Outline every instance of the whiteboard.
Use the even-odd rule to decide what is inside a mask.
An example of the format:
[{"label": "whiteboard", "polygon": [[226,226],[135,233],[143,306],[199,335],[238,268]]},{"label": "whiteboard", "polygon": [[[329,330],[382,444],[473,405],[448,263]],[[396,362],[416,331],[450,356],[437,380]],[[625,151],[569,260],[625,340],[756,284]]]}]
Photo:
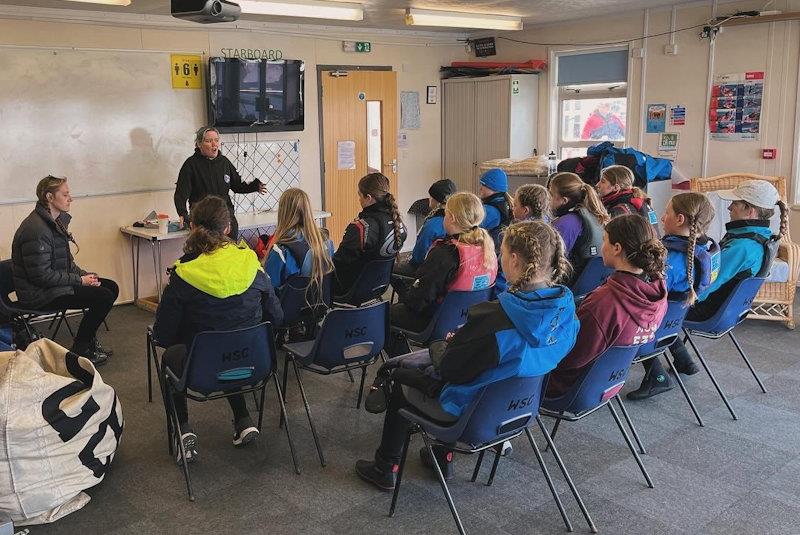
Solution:
[{"label": "whiteboard", "polygon": [[173,189],[182,162],[193,153],[193,132],[205,122],[205,90],[175,90],[171,87],[169,54],[165,52],[21,49],[0,49],[0,120],[5,146],[0,153],[0,200],[5,203],[34,199],[36,182],[48,174],[68,177],[73,196],[93,195],[164,189]]}]

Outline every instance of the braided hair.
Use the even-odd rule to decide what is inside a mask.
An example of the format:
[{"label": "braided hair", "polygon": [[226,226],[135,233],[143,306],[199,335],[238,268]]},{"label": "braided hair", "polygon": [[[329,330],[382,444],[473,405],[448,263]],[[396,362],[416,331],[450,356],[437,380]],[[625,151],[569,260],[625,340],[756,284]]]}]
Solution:
[{"label": "braided hair", "polygon": [[540,220],[530,220],[512,224],[505,229],[503,243],[509,252],[517,254],[525,263],[525,268],[521,276],[517,280],[509,281],[509,292],[516,292],[522,290],[533,281],[544,279],[549,284],[558,283],[567,279],[573,270],[565,255],[565,245],[559,234],[548,224]]},{"label": "braided hair", "polygon": [[544,186],[537,184],[526,184],[519,187],[515,193],[515,201],[518,200],[521,206],[526,207],[530,210],[530,219],[545,219],[550,217],[550,193]]},{"label": "braided hair", "polygon": [[582,180],[577,174],[568,172],[562,172],[554,174],[550,179],[548,188],[553,196],[554,192],[559,196],[568,199],[570,204],[584,207],[593,215],[594,215],[601,225],[605,225],[609,221],[610,217],[608,213],[594,188]]},{"label": "braided hair", "polygon": [[697,296],[694,287],[694,268],[695,248],[698,236],[704,236],[715,216],[715,210],[705,195],[697,192],[685,192],[673,196],[670,202],[671,209],[677,215],[683,215],[689,230],[686,264],[686,275],[689,287],[686,304],[691,306],[696,300]]},{"label": "braided hair", "polygon": [[403,225],[400,213],[395,199],[390,190],[389,179],[381,173],[369,173],[360,179],[358,185],[358,189],[362,196],[372,196],[376,201],[385,203],[391,209],[394,232],[394,243],[397,250],[401,249],[403,242],[402,235]]}]

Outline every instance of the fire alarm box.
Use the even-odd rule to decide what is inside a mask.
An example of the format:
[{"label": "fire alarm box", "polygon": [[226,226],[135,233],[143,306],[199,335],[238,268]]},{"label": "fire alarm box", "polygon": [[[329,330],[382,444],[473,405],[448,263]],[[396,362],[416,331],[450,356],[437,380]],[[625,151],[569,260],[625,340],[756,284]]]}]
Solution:
[{"label": "fire alarm box", "polygon": [[764,148],[766,149],[762,149],[762,159],[769,160],[771,160],[776,159],[777,155],[777,149],[775,148]]}]

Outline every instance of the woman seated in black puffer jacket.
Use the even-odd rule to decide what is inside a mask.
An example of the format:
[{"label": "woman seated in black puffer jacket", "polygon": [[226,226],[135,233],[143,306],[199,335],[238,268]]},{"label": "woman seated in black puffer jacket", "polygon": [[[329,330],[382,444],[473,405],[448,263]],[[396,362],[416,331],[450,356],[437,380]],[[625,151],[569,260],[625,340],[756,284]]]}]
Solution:
[{"label": "woman seated in black puffer jacket", "polygon": [[37,203],[31,214],[22,221],[13,238],[12,247],[13,278],[17,298],[23,307],[35,310],[54,311],[69,309],[85,310],[73,343],[71,350],[81,356],[87,357],[97,366],[104,364],[111,352],[100,345],[95,334],[110,311],[119,293],[119,288],[114,281],[83,270],[74,261],[69,244],[74,243],[77,252],[79,248],[68,228],[71,218],[69,212],[72,200],[66,178],[47,176],[39,182],[36,189]]}]

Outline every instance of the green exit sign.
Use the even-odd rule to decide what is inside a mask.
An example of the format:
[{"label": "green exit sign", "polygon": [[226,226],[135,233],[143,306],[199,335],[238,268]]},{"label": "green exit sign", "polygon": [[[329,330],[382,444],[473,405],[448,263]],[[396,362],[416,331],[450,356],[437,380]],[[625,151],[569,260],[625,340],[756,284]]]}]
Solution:
[{"label": "green exit sign", "polygon": [[369,42],[343,41],[342,44],[343,51],[346,52],[367,53],[371,52],[371,43]]}]

